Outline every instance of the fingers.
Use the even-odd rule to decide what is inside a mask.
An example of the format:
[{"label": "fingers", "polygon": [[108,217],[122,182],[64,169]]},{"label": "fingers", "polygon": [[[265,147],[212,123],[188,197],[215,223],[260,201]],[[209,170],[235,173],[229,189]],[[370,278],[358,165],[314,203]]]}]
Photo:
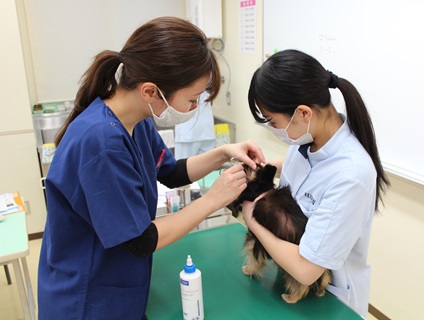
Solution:
[{"label": "fingers", "polygon": [[243,153],[239,159],[239,160],[243,162],[247,165],[253,169],[256,169],[258,163],[261,163],[266,161],[261,149],[255,142],[251,141],[247,141],[242,143],[243,150],[244,154]]},{"label": "fingers", "polygon": [[256,163],[259,163],[266,162],[265,158],[261,149],[257,144],[251,141],[248,141],[249,145],[249,149],[248,153],[247,153],[250,159]]},{"label": "fingers", "polygon": [[236,164],[232,166],[225,171],[227,171],[231,174],[237,174],[246,176],[245,175],[245,174],[243,166],[240,164]]},{"label": "fingers", "polygon": [[255,206],[257,202],[258,201],[264,197],[268,193],[266,192],[265,192],[260,195],[252,202],[248,201],[244,201],[242,204],[242,212],[244,220],[247,223],[245,224],[249,224],[253,217],[253,211]]},{"label": "fingers", "polygon": [[240,194],[247,186],[246,175],[241,164],[237,164],[224,171],[215,182],[209,190],[208,194],[214,198],[216,202],[222,203],[222,207],[223,206],[227,205],[236,199]]},{"label": "fingers", "polygon": [[243,211],[245,209],[250,209],[254,207],[254,202],[248,201],[244,201],[242,204]]},{"label": "fingers", "polygon": [[229,183],[233,181],[237,181],[240,183],[238,184],[246,183],[246,174],[242,165],[238,164],[235,165],[221,172],[220,174],[224,180],[222,181],[227,181],[225,182]]},{"label": "fingers", "polygon": [[244,154],[243,155],[239,160],[253,169],[256,169],[257,167],[257,163],[258,163],[262,162],[258,160],[258,157],[255,152],[249,151]]},{"label": "fingers", "polygon": [[[230,178],[228,179],[232,179],[237,182],[238,186],[245,184],[247,185],[246,173],[245,172],[242,165],[238,164],[236,164],[225,171],[225,174]],[[243,189],[244,190],[245,186]]]},{"label": "fingers", "polygon": [[253,211],[254,207],[254,203],[249,201],[244,201],[242,205],[242,212],[243,218],[246,224],[248,225],[252,218]]},{"label": "fingers", "polygon": [[256,204],[256,202],[265,197],[268,192],[265,192],[261,194],[252,202],[255,204]]},{"label": "fingers", "polygon": [[249,157],[251,156],[247,157],[246,158],[246,159],[244,163],[250,167],[251,168],[255,170],[257,167],[257,162],[251,158]]}]

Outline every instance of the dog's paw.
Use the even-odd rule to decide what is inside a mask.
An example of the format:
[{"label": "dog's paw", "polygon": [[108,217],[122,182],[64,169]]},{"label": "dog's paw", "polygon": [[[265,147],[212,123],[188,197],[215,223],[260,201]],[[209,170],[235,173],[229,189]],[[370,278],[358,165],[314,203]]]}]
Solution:
[{"label": "dog's paw", "polygon": [[247,265],[243,265],[245,266],[242,266],[242,270],[245,275],[252,276],[253,274]]},{"label": "dog's paw", "polygon": [[323,290],[317,290],[316,292],[316,296],[321,297],[325,295],[325,289],[321,289]]},{"label": "dog's paw", "polygon": [[298,302],[296,301],[300,300],[296,297],[291,296],[293,295],[286,294],[282,294],[281,296],[283,300],[287,303],[293,304]]}]

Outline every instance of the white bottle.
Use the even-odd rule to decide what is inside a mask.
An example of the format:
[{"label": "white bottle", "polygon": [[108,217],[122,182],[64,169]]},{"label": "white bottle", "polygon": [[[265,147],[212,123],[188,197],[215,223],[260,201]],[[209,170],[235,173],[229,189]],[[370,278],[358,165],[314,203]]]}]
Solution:
[{"label": "white bottle", "polygon": [[186,265],[185,263],[184,268],[180,273],[180,286],[181,290],[182,304],[183,314],[184,320],[203,320],[204,318],[202,286],[201,272],[196,267],[192,260],[190,255],[188,255]]}]

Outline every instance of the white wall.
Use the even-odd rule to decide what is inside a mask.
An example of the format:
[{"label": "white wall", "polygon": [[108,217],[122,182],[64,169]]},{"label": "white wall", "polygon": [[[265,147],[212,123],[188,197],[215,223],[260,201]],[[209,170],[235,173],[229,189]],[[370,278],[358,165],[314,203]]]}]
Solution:
[{"label": "white wall", "polygon": [[[424,2],[413,0],[398,1],[376,0],[337,1],[333,0],[265,0],[264,5],[264,51],[271,54],[275,49],[298,48],[312,55],[322,63],[325,68],[354,83],[366,103],[377,137],[380,157],[386,170],[420,183],[424,185],[424,168],[415,139],[404,139],[404,136],[419,136],[421,132],[421,120],[424,116],[424,109],[420,102],[422,95],[424,64],[424,42],[414,40],[423,38],[424,21],[421,17],[424,10]],[[344,112],[344,102],[339,90],[332,90],[333,100],[337,109]],[[396,112],[400,100],[409,112]],[[299,23],[300,12],[303,21],[313,21],[313,23]],[[400,81],[406,76],[408,81]],[[319,19],[316,17],[332,17]]]},{"label": "white wall", "polygon": [[[381,215],[376,216],[373,228],[369,259],[372,266],[371,304],[392,319],[424,319],[424,313],[422,306],[422,289],[424,285],[424,187],[390,174],[392,186],[386,196],[386,205]],[[262,28],[263,0],[257,0],[257,50],[256,55],[240,55],[238,34],[239,30],[239,1],[233,0],[223,0],[224,26],[224,34],[225,48],[223,54],[231,68],[231,83],[229,88],[232,98],[232,105],[227,107],[225,93],[228,86],[225,82],[214,107],[214,112],[221,117],[235,123],[237,127],[237,140],[253,139],[260,144],[268,160],[282,155],[286,150],[285,146],[264,129],[254,125],[252,117],[248,108],[247,95],[250,80],[253,73],[262,62]],[[228,81],[228,68],[220,57],[221,71]]]},{"label": "white wall", "polygon": [[29,233],[41,232],[44,228],[46,212],[44,196],[39,183],[40,175],[30,110],[30,103],[21,42],[18,18],[14,0],[1,0],[0,5],[0,50],[1,54],[0,67],[2,74],[0,78],[1,96],[2,102],[0,106],[0,193],[19,191],[24,198],[28,207],[27,216],[27,228]]},{"label": "white wall", "polygon": [[[241,55],[239,47],[239,1],[229,0],[223,0],[223,40],[226,45],[222,54],[225,58],[231,70],[231,80],[229,70],[221,55],[217,54],[220,64],[221,72],[225,79],[218,97],[214,104],[214,114],[231,122],[236,123],[236,139],[239,141],[250,139],[254,139],[259,141],[267,159],[272,159],[277,157],[283,155],[287,148],[284,144],[278,142],[274,135],[264,128],[255,125],[248,106],[247,96],[251,78],[254,71],[261,65],[262,59],[262,1],[257,1],[257,50],[255,55]],[[230,81],[231,105],[227,105],[226,94],[229,80]]]},{"label": "white wall", "polygon": [[385,197],[385,207],[380,215],[375,218],[373,228],[369,258],[372,267],[371,304],[388,316],[392,319],[424,319],[422,287],[424,287],[424,187],[394,175],[389,175],[392,185]]},{"label": "white wall", "polygon": [[25,15],[28,23],[29,43],[28,47],[31,51],[35,82],[36,93],[35,102],[42,102],[68,100],[74,99],[79,86],[79,80],[92,62],[95,55],[106,49],[119,51],[133,31],[142,24],[158,16],[170,15],[181,17],[185,17],[185,0],[162,0],[153,2],[146,0],[127,0],[123,1],[115,0],[79,0],[67,1],[45,0],[17,0],[24,3]]}]

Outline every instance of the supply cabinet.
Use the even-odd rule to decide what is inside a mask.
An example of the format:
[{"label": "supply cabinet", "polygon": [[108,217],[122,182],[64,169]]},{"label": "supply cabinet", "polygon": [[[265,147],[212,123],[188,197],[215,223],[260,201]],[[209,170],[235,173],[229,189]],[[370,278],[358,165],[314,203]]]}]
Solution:
[{"label": "supply cabinet", "polygon": [[186,0],[186,16],[187,20],[191,22],[201,29],[206,35],[209,39],[214,38],[222,38],[222,0]]}]

